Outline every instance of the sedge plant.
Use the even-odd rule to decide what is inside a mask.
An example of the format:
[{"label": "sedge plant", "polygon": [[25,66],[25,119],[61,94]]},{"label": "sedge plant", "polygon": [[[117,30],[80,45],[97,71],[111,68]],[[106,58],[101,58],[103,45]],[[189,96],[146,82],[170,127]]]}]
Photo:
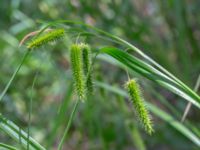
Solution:
[{"label": "sedge plant", "polygon": [[[53,42],[64,37],[66,32],[69,32],[78,26],[78,28],[82,29],[81,32],[77,32],[77,35],[84,36],[92,36],[104,40],[108,40],[111,44],[116,43],[125,49],[129,49],[139,54],[143,59],[140,59],[127,52],[122,49],[110,46],[103,47],[98,49],[98,54],[108,55],[113,58],[117,60],[123,67],[135,72],[144,77],[169,90],[183,98],[195,106],[200,110],[200,96],[194,91],[158,63],[156,62],[139,49],[130,43],[116,36],[84,23],[66,20],[58,20],[60,21],[51,22],[38,33],[26,46],[27,50],[24,57],[5,88],[1,94],[0,100],[2,100],[12,82],[16,76],[28,54],[33,50],[31,49],[36,49],[49,43],[49,42]],[[67,125],[58,147],[59,150],[61,150],[67,134],[74,117],[79,104],[80,100],[86,100],[86,94],[93,91],[92,72],[91,72],[94,62],[91,62],[92,58],[90,45],[86,44],[76,44],[71,45],[69,50],[70,52],[70,59],[74,84],[78,98],[74,106]],[[146,132],[152,134],[154,130],[152,124],[148,111],[145,106],[143,98],[140,89],[139,84],[134,80],[129,80],[126,84],[126,89],[130,99],[132,101],[136,111],[136,113],[140,121],[143,125]],[[27,135],[24,131],[20,132],[20,128],[13,124],[14,123],[7,122],[7,120],[4,116],[0,115],[1,120],[0,127],[3,131],[7,132],[12,138],[18,141],[20,136],[23,141],[22,143],[23,147],[30,147],[30,149],[44,150],[46,149],[42,146],[31,137],[27,138]],[[182,125],[178,123],[170,123],[174,128],[178,128],[180,132],[186,132],[191,134],[188,136],[196,145],[200,147],[200,140],[190,131]],[[161,118],[165,121],[169,122],[170,116],[159,109],[155,105],[150,104],[149,110]],[[47,32],[43,32],[50,27],[59,27],[60,24],[64,28],[58,29],[53,29]]]}]

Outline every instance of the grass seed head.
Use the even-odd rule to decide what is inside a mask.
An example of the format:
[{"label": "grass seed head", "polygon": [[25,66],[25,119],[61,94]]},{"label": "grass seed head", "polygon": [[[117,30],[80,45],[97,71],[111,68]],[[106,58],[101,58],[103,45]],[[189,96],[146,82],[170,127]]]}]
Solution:
[{"label": "grass seed head", "polygon": [[83,65],[84,73],[86,77],[86,84],[87,92],[88,94],[92,94],[93,92],[93,87],[92,76],[92,72],[91,67],[92,69],[91,62],[91,49],[89,45],[87,44],[83,44],[82,42],[81,46],[82,52]]},{"label": "grass seed head", "polygon": [[85,78],[83,69],[82,56],[82,52],[81,45],[79,44],[73,44],[70,49],[70,51],[71,65],[73,74],[73,78],[75,85],[76,90],[78,95],[81,100],[84,100],[85,98]]},{"label": "grass seed head", "polygon": [[64,29],[54,29],[56,30],[52,30],[47,33],[44,34],[31,41],[32,42],[28,43],[27,48],[30,49],[34,48],[38,48],[50,42],[56,41],[57,40],[63,37],[65,32]]},{"label": "grass seed head", "polygon": [[125,86],[128,92],[130,99],[132,102],[135,108],[135,111],[146,132],[151,135],[154,131],[152,125],[151,116],[150,118],[149,113],[146,107],[145,106],[144,102],[140,88],[139,84],[133,79],[129,80],[125,85]]}]

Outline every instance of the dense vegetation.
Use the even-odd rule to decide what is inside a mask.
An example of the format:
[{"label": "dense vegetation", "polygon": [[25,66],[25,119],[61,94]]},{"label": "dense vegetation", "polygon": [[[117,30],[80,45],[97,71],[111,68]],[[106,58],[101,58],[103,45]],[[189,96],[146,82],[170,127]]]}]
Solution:
[{"label": "dense vegetation", "polygon": [[124,150],[133,149],[141,150],[150,149],[178,149],[185,150],[192,149],[196,150],[200,148],[200,126],[199,122],[200,110],[200,98],[199,94],[200,78],[200,29],[200,16],[199,12],[200,2],[196,0],[155,0],[151,1],[143,0],[139,1],[133,0],[102,0],[98,1],[90,0],[63,0],[59,1],[53,0],[37,1],[14,0],[0,2],[0,109],[0,149],[61,149],[65,150],[76,149],[107,149],[111,150],[120,149]]}]

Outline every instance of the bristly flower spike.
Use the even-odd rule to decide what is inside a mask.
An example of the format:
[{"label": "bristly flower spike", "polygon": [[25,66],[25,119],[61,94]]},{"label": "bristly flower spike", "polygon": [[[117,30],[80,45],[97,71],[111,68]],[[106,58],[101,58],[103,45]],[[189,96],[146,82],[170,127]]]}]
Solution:
[{"label": "bristly flower spike", "polygon": [[83,69],[82,56],[82,52],[81,45],[79,44],[73,44],[70,49],[70,51],[71,65],[73,74],[73,78],[75,85],[76,90],[78,95],[81,100],[84,100],[85,98],[85,78]]},{"label": "bristly flower spike", "polygon": [[93,87],[92,76],[92,72],[91,67],[92,69],[91,62],[91,49],[89,45],[87,44],[82,43],[81,46],[82,51],[83,65],[84,73],[86,77],[86,81],[85,85],[86,83],[87,92],[88,94],[92,94],[93,92]]},{"label": "bristly flower spike", "polygon": [[139,84],[135,81],[137,80],[132,79],[128,81],[125,85],[126,88],[128,92],[130,99],[132,102],[135,108],[135,111],[146,132],[151,135],[154,131],[153,126],[152,128],[152,123],[151,118],[147,109],[145,106],[144,102],[140,88]]},{"label": "bristly flower spike", "polygon": [[52,42],[59,39],[63,37],[65,32],[64,29],[55,29],[53,30],[52,30],[40,36],[33,40],[29,43],[28,42],[27,48],[29,49],[38,48],[50,42]]}]

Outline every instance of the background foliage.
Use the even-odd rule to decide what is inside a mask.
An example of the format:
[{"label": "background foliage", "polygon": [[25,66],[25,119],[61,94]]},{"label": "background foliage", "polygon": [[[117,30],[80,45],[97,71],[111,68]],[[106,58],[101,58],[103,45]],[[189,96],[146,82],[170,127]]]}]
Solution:
[{"label": "background foliage", "polygon": [[[199,13],[200,1],[196,0],[142,0],[138,1],[134,0],[101,0],[97,1],[91,0],[46,0],[42,1],[36,0],[9,0],[0,2],[0,91],[2,91],[22,58],[24,51],[23,47],[18,49],[19,41],[28,33],[37,30],[42,27],[44,22],[59,19],[68,19],[82,21],[91,25],[96,26],[112,34],[117,35],[126,40],[134,44],[191,87],[194,87],[200,72],[200,47],[199,43],[200,37],[200,15]],[[69,115],[72,110],[73,102],[76,97],[73,93],[71,72],[69,60],[69,53],[68,48],[71,43],[76,41],[76,37],[70,37],[56,44],[46,46],[32,53],[23,65],[21,69],[4,98],[0,103],[0,112],[5,116],[27,131],[28,122],[29,100],[33,97],[33,108],[31,128],[31,136],[33,137],[43,145],[52,149],[56,148],[60,140]],[[147,135],[142,129],[136,120],[133,109],[129,101],[125,100],[124,96],[112,93],[103,86],[96,86],[95,96],[80,105],[65,143],[65,149],[157,149],[199,149],[196,145],[168,123],[171,121],[164,121],[152,113],[154,123],[155,133],[151,136]],[[184,111],[186,104],[181,98],[143,78],[133,73],[133,77],[138,77],[146,100],[172,116],[179,121]],[[97,83],[105,83],[112,87],[122,88],[127,79],[126,72],[119,68],[105,61],[105,57],[99,57],[94,67],[94,75]],[[199,116],[200,112],[193,106],[184,124],[190,129],[199,137],[200,132]],[[90,43],[93,47],[97,48],[108,44],[107,42],[90,38],[81,38],[78,40]],[[21,147],[18,143],[9,138],[3,131],[0,135],[0,142]],[[30,88],[36,74],[37,78],[34,89]],[[108,60],[115,64],[112,60]]]}]

